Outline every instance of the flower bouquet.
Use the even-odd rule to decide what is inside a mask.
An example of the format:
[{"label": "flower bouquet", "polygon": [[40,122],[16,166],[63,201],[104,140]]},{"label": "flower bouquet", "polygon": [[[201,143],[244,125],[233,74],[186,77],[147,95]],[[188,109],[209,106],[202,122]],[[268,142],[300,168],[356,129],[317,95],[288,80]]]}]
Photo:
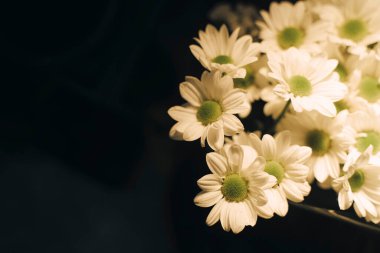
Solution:
[{"label": "flower bouquet", "polygon": [[[200,31],[194,45],[190,45],[190,51],[205,69],[200,78],[189,76],[179,86],[180,95],[186,101],[183,105],[171,107],[167,112],[176,122],[170,131],[170,137],[176,140],[195,141],[199,139],[202,147],[210,147],[205,159],[210,172],[197,181],[201,191],[194,199],[196,206],[212,208],[205,222],[210,226],[220,222],[224,230],[239,233],[247,226],[255,226],[258,217],[268,219],[275,215],[286,216],[289,204],[299,205],[314,187],[335,191],[338,205],[341,210],[353,208],[358,217],[363,218],[362,223],[343,216],[340,218],[365,226],[370,223],[378,224],[380,220],[380,42],[380,6],[378,0],[307,0],[294,3],[285,2],[272,2],[268,11],[262,10],[259,15],[251,15],[256,10],[240,6],[235,11],[227,6],[220,6],[211,13],[211,18],[227,23],[218,28],[210,24]],[[252,113],[253,106],[258,100],[264,106],[258,107],[269,120],[264,121]],[[254,122],[254,129],[246,129],[242,122]],[[324,213],[317,207],[305,206],[311,210]],[[341,217],[333,211],[324,212]],[[372,225],[375,230],[379,227]]]}]

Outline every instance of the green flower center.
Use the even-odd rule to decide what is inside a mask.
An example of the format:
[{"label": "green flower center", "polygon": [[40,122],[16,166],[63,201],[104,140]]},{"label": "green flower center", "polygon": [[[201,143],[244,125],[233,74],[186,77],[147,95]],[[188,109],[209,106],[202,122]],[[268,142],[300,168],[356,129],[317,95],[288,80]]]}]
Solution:
[{"label": "green flower center", "polygon": [[348,73],[348,72],[344,65],[339,62],[335,70],[335,71],[339,74],[340,78],[341,81],[345,81],[347,79]]},{"label": "green flower center", "polygon": [[309,80],[303,76],[298,75],[294,75],[296,76],[291,77],[288,82],[290,87],[290,91],[296,96],[306,96],[310,95],[312,90],[312,86]]},{"label": "green flower center", "polygon": [[228,64],[233,63],[233,62],[232,58],[226,55],[220,55],[216,57],[212,60],[212,62],[220,64]]},{"label": "green flower center", "polygon": [[221,189],[222,193],[227,201],[231,201],[239,202],[243,200],[247,197],[248,191],[248,186],[246,180],[241,177],[240,175],[236,174],[231,174],[226,177],[223,182],[223,185]]},{"label": "green flower center", "polygon": [[305,35],[303,31],[301,29],[293,27],[288,27],[284,29],[277,35],[277,39],[278,43],[282,49],[287,49],[294,46],[294,47],[298,47],[299,46],[303,43]]},{"label": "green flower center", "polygon": [[380,151],[380,133],[373,131],[366,131],[367,136],[365,137],[361,137],[357,138],[356,148],[361,152],[364,152],[371,144],[373,147],[373,154],[374,154]]},{"label": "green flower center", "polygon": [[284,169],[281,164],[275,161],[268,161],[265,166],[264,171],[273,176],[276,177],[278,185],[283,180],[284,176]]},{"label": "green flower center", "polygon": [[311,130],[306,136],[306,144],[313,149],[312,150],[312,151],[314,155],[321,156],[328,152],[330,148],[331,143],[330,136],[325,132],[321,130]]},{"label": "green flower center", "polygon": [[340,36],[354,41],[359,41],[363,39],[368,33],[367,25],[364,21],[357,19],[353,19],[344,23],[340,28]]},{"label": "green flower center", "polygon": [[373,103],[380,99],[380,84],[377,79],[370,77],[364,77],[361,81],[359,85],[359,95],[368,101],[368,102]]},{"label": "green flower center", "polygon": [[348,180],[351,187],[352,192],[357,192],[363,185],[365,181],[365,176],[363,171],[359,169],[354,172],[354,173]]},{"label": "green flower center", "polygon": [[203,124],[206,125],[213,122],[217,121],[218,119],[222,114],[222,109],[219,103],[209,100],[208,101],[204,101],[200,107],[199,108],[196,115],[198,120]]},{"label": "green flower center", "polygon": [[339,112],[349,108],[348,104],[343,100],[341,100],[334,103],[334,104],[336,108],[337,112]]}]

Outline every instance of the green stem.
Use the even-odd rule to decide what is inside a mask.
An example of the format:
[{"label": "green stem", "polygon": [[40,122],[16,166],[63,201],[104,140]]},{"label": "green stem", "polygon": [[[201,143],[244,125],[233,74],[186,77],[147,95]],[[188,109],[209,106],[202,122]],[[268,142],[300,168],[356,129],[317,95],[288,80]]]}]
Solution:
[{"label": "green stem", "polygon": [[288,110],[291,103],[291,100],[289,99],[283,109],[278,117],[278,118],[275,119],[273,124],[269,129],[265,129],[264,128],[263,133],[274,134],[276,126],[282,119],[285,115]]},{"label": "green stem", "polygon": [[278,117],[274,122],[274,127],[280,122],[285,115],[288,110],[289,107],[291,103],[291,100],[289,99],[283,109]]}]

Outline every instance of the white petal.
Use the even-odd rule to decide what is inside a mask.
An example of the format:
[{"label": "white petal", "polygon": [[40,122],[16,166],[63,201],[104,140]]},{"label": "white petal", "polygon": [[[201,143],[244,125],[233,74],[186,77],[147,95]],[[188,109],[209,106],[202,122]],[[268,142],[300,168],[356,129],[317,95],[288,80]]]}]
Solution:
[{"label": "white petal", "polygon": [[202,102],[203,102],[203,98],[201,94],[195,86],[189,82],[184,82],[180,84],[180,93],[183,98],[192,105],[197,107],[201,106]]},{"label": "white petal", "polygon": [[345,190],[341,190],[338,195],[338,203],[341,210],[346,210],[351,206],[353,201],[352,194],[351,192]]},{"label": "white petal", "polygon": [[225,112],[222,117],[224,130],[226,136],[231,136],[242,131],[243,131],[244,127],[240,120],[235,116],[231,114],[226,114]]},{"label": "white petal", "polygon": [[224,132],[222,124],[217,122],[218,123],[213,123],[209,128],[208,132],[207,141],[210,147],[214,150],[219,150],[223,147],[224,141]]},{"label": "white petal", "polygon": [[228,168],[228,166],[226,158],[219,154],[215,152],[211,152],[206,155],[206,161],[209,168],[212,172],[220,177],[222,177],[226,175]]},{"label": "white petal", "polygon": [[236,173],[240,171],[242,167],[243,159],[244,154],[242,149],[239,145],[233,144],[228,150],[226,154],[229,165],[230,168],[232,173]]},{"label": "white petal", "polygon": [[192,107],[174,106],[175,107],[171,107],[168,111],[168,113],[174,120],[179,121],[185,121],[192,122],[196,121],[196,108]]},{"label": "white petal", "polygon": [[284,179],[281,183],[281,187],[282,187],[288,199],[293,201],[295,202],[299,202],[303,201],[304,197],[301,191],[297,187],[296,183],[291,181],[292,180]]},{"label": "white petal", "polygon": [[230,231],[229,215],[230,211],[230,203],[225,202],[225,203],[221,208],[220,218],[221,224],[224,230],[226,231]]},{"label": "white petal", "polygon": [[209,226],[211,226],[215,224],[220,219],[220,215],[222,207],[225,203],[224,199],[222,199],[212,208],[206,220],[206,224]]},{"label": "white petal", "polygon": [[194,198],[194,202],[197,206],[204,207],[209,207],[215,205],[218,201],[222,199],[223,197],[222,193],[220,191],[216,191],[208,192],[202,191]]},{"label": "white petal", "polygon": [[222,182],[221,178],[215,174],[209,174],[204,176],[197,181],[198,186],[204,191],[216,191],[220,190]]},{"label": "white petal", "polygon": [[184,140],[189,141],[193,141],[200,138],[205,128],[200,122],[193,122],[188,125],[188,127],[184,130],[184,134],[183,136]]},{"label": "white petal", "polygon": [[272,136],[271,136],[267,134],[263,136],[262,141],[262,147],[263,155],[266,159],[267,160],[273,160],[275,157],[277,152],[276,143]]}]

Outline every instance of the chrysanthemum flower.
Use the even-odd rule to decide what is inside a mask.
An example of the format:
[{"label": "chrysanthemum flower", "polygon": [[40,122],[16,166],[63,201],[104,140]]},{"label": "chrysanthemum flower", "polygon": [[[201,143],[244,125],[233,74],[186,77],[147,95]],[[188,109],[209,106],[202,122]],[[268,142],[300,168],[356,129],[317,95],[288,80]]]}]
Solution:
[{"label": "chrysanthemum flower", "polygon": [[201,138],[201,145],[205,146],[206,138],[210,147],[215,150],[222,148],[224,141],[224,136],[231,136],[242,131],[244,128],[241,122],[234,114],[238,114],[246,110],[245,98],[245,94],[242,90],[233,88],[233,81],[231,77],[226,75],[222,77],[222,73],[218,71],[209,73],[206,70],[199,81],[196,77],[187,77],[185,82],[180,84],[180,90],[181,96],[189,103],[182,106],[174,106],[168,110],[169,115],[178,122],[174,125],[170,131],[170,136],[175,139],[191,141]]},{"label": "chrysanthemum flower", "polygon": [[380,111],[380,62],[374,57],[368,57],[363,60],[359,61],[356,58],[356,68],[351,75],[348,82],[350,96],[354,98],[354,102],[358,104],[366,104],[371,107],[375,110]]},{"label": "chrysanthemum flower", "polygon": [[208,166],[212,173],[205,176],[198,180],[198,184],[202,191],[194,199],[195,204],[201,207],[209,207],[214,206],[207,217],[206,222],[209,226],[213,225],[220,220],[222,226],[225,231],[231,230],[235,233],[241,232],[245,226],[254,226],[257,221],[257,207],[265,205],[267,200],[263,190],[272,187],[276,182],[261,170],[264,165],[263,159],[259,158],[247,169],[242,166],[244,153],[242,149],[239,145],[231,145],[228,149],[223,149],[221,154],[215,152],[207,154],[206,159]]},{"label": "chrysanthemum flower", "polygon": [[349,208],[353,204],[355,210],[359,217],[365,217],[370,216],[375,222],[380,216],[377,209],[380,204],[380,164],[371,164],[370,159],[372,152],[372,145],[365,152],[361,154],[356,151],[351,151],[343,168],[344,175],[334,180],[332,184],[334,189],[338,192],[338,201],[340,209],[345,210]]},{"label": "chrysanthemum flower", "polygon": [[380,40],[380,16],[378,15],[380,8],[378,0],[345,0],[333,5],[325,5],[315,10],[319,14],[321,21],[326,23],[329,27],[329,39],[331,42],[340,44],[346,46],[348,46],[351,53],[360,53],[363,49],[372,45]]},{"label": "chrysanthemum flower", "polygon": [[324,182],[329,176],[334,179],[338,177],[340,172],[340,164],[345,161],[348,149],[355,142],[352,129],[347,124],[347,111],[340,112],[336,118],[329,118],[317,113],[303,113],[294,115],[288,114],[280,123],[278,127],[279,130],[291,130],[292,140],[295,144],[311,147],[312,151],[312,156],[307,162],[307,166],[311,168],[311,173],[309,176],[309,181],[313,180],[313,173],[318,182]]},{"label": "chrysanthemum flower", "polygon": [[288,211],[288,199],[295,202],[302,202],[309,193],[311,188],[307,181],[307,177],[309,173],[309,168],[305,164],[310,157],[312,150],[308,147],[295,145],[291,145],[291,137],[289,131],[285,131],[277,134],[274,139],[271,135],[264,135],[261,141],[256,134],[250,134],[250,143],[254,150],[256,150],[258,155],[264,157],[266,161],[263,171],[276,178],[277,184],[270,189],[264,190],[268,199],[268,204],[274,212],[281,216],[285,216]]},{"label": "chrysanthemum flower", "polygon": [[300,1],[293,5],[288,2],[282,2],[278,3],[274,2],[270,5],[269,13],[265,11],[260,11],[264,21],[258,21],[257,24],[261,29],[260,33],[260,37],[262,40],[262,50],[265,52],[286,50],[291,47],[301,48],[311,53],[317,53],[321,51],[319,43],[327,38],[326,29],[326,25],[320,22],[314,22],[311,13],[307,10],[304,2]]},{"label": "chrysanthemum flower", "polygon": [[378,114],[373,110],[369,109],[366,111],[358,111],[351,114],[348,119],[349,124],[354,131],[353,135],[355,138],[355,142],[352,147],[354,149],[360,152],[364,152],[371,144],[372,146],[373,155],[380,156],[380,118]]},{"label": "chrysanthemum flower", "polygon": [[260,51],[258,43],[252,43],[252,37],[248,35],[243,36],[238,39],[239,29],[237,29],[229,36],[227,28],[224,24],[219,31],[212,25],[207,25],[205,31],[199,31],[199,38],[195,38],[199,45],[191,45],[190,50],[195,57],[202,65],[202,66],[211,71],[218,70],[233,77],[244,78],[246,74],[245,66],[257,60],[256,56]]},{"label": "chrysanthemum flower", "polygon": [[272,53],[268,53],[268,64],[271,70],[269,76],[277,80],[279,83],[274,89],[275,93],[286,101],[291,101],[292,106],[296,112],[309,111],[315,110],[326,116],[332,117],[336,115],[336,109],[333,103],[340,100],[346,95],[347,87],[339,81],[339,75],[335,72],[338,62],[335,60],[330,60],[320,57],[316,57],[312,58],[308,53],[291,47],[289,50],[278,54]]}]

